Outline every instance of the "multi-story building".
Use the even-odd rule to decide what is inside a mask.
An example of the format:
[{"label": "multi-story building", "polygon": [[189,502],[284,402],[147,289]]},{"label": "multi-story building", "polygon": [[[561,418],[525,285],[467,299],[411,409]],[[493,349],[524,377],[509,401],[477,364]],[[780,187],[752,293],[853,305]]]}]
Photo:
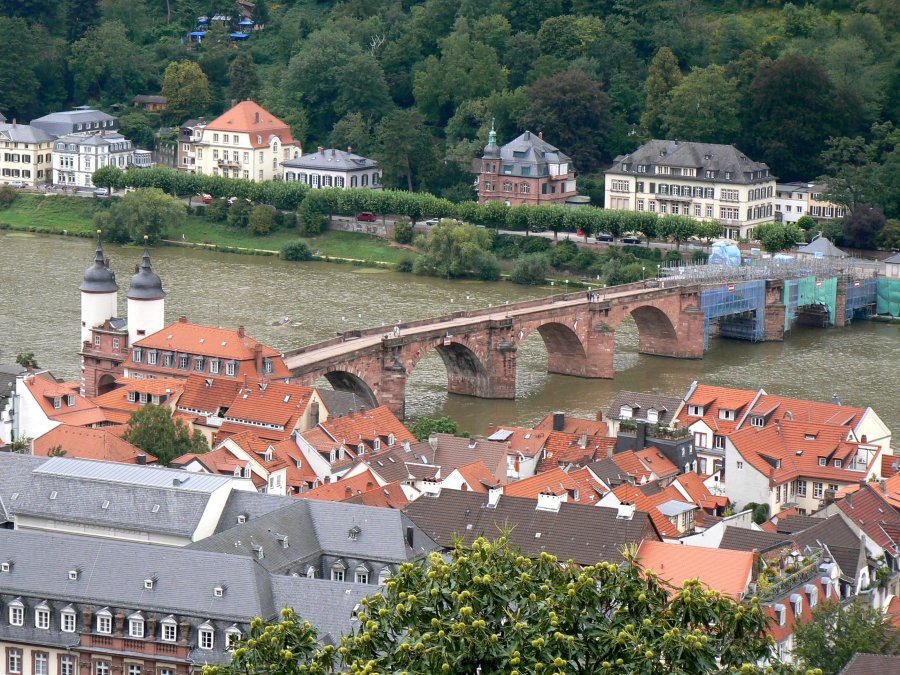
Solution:
[{"label": "multi-story building", "polygon": [[823,186],[807,182],[794,182],[792,183],[777,183],[776,188],[775,210],[776,220],[786,223],[795,223],[805,215],[811,216],[818,222],[846,216],[846,208],[824,199]]},{"label": "multi-story building", "polygon": [[192,172],[196,172],[197,168],[197,145],[200,140],[202,130],[207,123],[205,118],[201,117],[198,119],[193,119],[189,120],[180,126],[178,131],[176,161],[177,169]]},{"label": "multi-story building", "polygon": [[50,180],[52,172],[52,160],[53,138],[41,128],[30,125],[18,125],[15,120],[10,124],[0,122],[0,180],[7,183],[18,182],[33,186],[44,184]]},{"label": "multi-story building", "polygon": [[810,184],[809,203],[809,215],[821,223],[825,221],[846,216],[846,208],[836,204],[827,200],[823,191],[825,186],[814,184]]},{"label": "multi-story building", "polygon": [[70,111],[54,112],[31,121],[31,125],[41,129],[51,136],[59,137],[71,134],[92,134],[117,131],[119,126],[117,118],[101,111],[85,106],[79,106]]},{"label": "multi-story building", "polygon": [[657,140],[651,140],[630,154],[617,157],[605,175],[605,208],[691,216],[703,220],[718,220],[724,227],[725,235],[730,238],[752,238],[754,227],[774,219],[775,180],[766,164],[752,161],[732,145]]},{"label": "multi-story building", "polygon": [[196,143],[195,171],[203,174],[262,181],[282,178],[281,162],[300,157],[302,150],[299,142],[294,139],[288,125],[251,100],[246,100],[239,103],[204,127],[199,129],[199,139]]},{"label": "multi-story building", "polygon": [[[107,166],[116,166],[124,170],[134,163],[135,150],[130,140],[126,139],[123,135],[113,131],[106,131],[94,134],[73,133],[57,138],[53,147],[53,184],[76,188],[80,187],[93,188],[92,175],[97,169]],[[144,151],[148,161],[150,152]]]},{"label": "multi-story building", "polygon": [[542,132],[536,136],[527,130],[514,140],[501,147],[497,145],[495,132],[492,128],[489,134],[489,141],[484,149],[477,180],[479,203],[502,201],[509,205],[563,204],[569,199],[577,195],[575,174],[571,158],[543,140]]},{"label": "multi-story building", "polygon": [[381,189],[381,172],[376,161],[352,153],[352,147],[346,150],[326,149],[319,146],[316,152],[293,159],[287,160],[282,163],[284,181],[300,181],[314,188],[360,188]]}]

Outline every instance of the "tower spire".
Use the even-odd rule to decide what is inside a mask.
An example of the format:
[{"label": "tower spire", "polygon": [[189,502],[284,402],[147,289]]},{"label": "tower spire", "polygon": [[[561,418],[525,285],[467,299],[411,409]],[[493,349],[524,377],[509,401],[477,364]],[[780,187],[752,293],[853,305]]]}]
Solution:
[{"label": "tower spire", "polygon": [[489,134],[488,145],[496,144],[496,134],[494,126],[494,118],[492,118],[490,132],[489,130]]}]

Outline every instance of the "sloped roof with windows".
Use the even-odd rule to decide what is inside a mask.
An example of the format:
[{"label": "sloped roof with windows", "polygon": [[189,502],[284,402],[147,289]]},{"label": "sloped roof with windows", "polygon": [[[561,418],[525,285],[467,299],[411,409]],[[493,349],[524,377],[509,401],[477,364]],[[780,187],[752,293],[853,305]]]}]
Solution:
[{"label": "sloped roof with windows", "polygon": [[[222,427],[224,432],[228,421],[240,427],[239,431],[245,431],[246,427],[239,423],[255,425],[277,425],[288,435],[296,426],[300,418],[306,411],[314,392],[314,388],[296,384],[272,381],[249,384],[241,388],[229,406]],[[228,431],[235,434],[238,430],[228,424]],[[265,433],[270,434],[272,430],[266,428]]]},{"label": "sloped roof with windows", "polygon": [[[815,424],[823,424],[844,426],[853,428],[859,423],[866,411],[864,408],[847,406],[832,402],[824,402],[793,398],[763,393],[759,397],[750,410],[747,419],[751,416],[764,418],[767,423],[776,419],[784,419]],[[743,421],[741,427],[749,426],[749,421]]]},{"label": "sloped roof with windows", "polygon": [[[644,144],[629,154],[616,157],[612,169],[606,173],[623,174],[637,174],[637,166],[647,166],[646,175],[654,175],[656,166],[680,167],[696,169],[696,175],[691,179],[721,182],[729,180],[735,184],[749,184],[774,180],[769,174],[769,167],[765,163],[753,161],[732,145],[654,139]],[[712,177],[707,177],[707,171],[713,172]],[[761,176],[755,177],[756,172],[762,172]],[[726,173],[730,173],[730,179],[726,177]]]},{"label": "sloped roof with windows", "polygon": [[[101,409],[80,394],[80,383],[75,381],[58,382],[47,370],[33,374],[26,375],[23,381],[25,386],[34,398],[47,418],[65,424],[69,424],[77,426],[88,426],[107,421]],[[54,408],[54,399],[60,399],[60,408]],[[68,404],[68,397],[71,397],[72,405]]]},{"label": "sloped roof with windows", "polygon": [[[685,400],[686,406],[703,406],[703,418],[690,416],[688,410],[682,411],[683,423],[690,425],[701,419],[718,435],[728,435],[736,429],[743,413],[761,392],[709,385],[698,383],[691,393]],[[720,418],[720,410],[727,410],[734,411],[733,419],[729,420]]]},{"label": "sloped roof with windows", "polygon": [[668,396],[663,394],[647,392],[623,391],[618,392],[611,403],[606,414],[607,419],[621,419],[621,411],[623,407],[628,407],[633,411],[630,417],[647,420],[648,411],[652,409],[657,411],[659,424],[669,424],[672,420],[681,403],[681,399],[676,396]]},{"label": "sloped roof with windows", "polygon": [[[511,172],[501,171],[502,175],[519,176],[527,175],[534,176],[547,175],[547,164],[552,163],[570,163],[569,170],[572,170],[570,157],[563,153],[557,148],[544,140],[538,135],[525,130],[522,134],[500,148],[500,156],[503,166],[511,166]],[[527,173],[522,172],[523,167],[531,170]]]},{"label": "sloped roof with windows", "polygon": [[[215,131],[249,133],[252,147],[259,147],[268,146],[270,137],[275,134],[283,144],[289,145],[295,143],[289,125],[273,115],[252,100],[245,100],[238,103],[227,111],[206,125],[205,131]],[[256,140],[258,135],[262,141]]]}]

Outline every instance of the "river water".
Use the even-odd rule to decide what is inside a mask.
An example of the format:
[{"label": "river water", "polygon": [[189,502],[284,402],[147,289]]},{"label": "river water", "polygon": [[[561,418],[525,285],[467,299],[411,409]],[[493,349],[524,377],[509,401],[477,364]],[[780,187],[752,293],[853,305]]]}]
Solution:
[{"label": "river water", "polygon": [[[589,380],[546,374],[546,351],[537,331],[526,341],[518,355],[517,400],[511,401],[478,399],[446,394],[446,370],[435,352],[424,358],[410,376],[407,398],[407,415],[448,415],[459,421],[461,429],[482,434],[490,423],[531,424],[553,410],[588,416],[606,407],[619,388],[682,395],[694,379],[717,385],[751,388],[763,387],[771,393],[829,401],[836,394],[846,405],[871,405],[895,434],[900,434],[900,326],[862,321],[846,329],[794,329],[783,343],[752,343],[715,339],[703,360],[677,360],[638,354],[638,334],[633,322],[626,322],[616,334],[615,380]],[[160,274],[167,294],[166,318],[169,323],[184,314],[192,322],[233,327],[244,325],[250,335],[283,350],[332,337],[338,331],[436,316],[461,309],[496,305],[559,290],[524,287],[507,283],[451,282],[374,269],[322,263],[288,263],[277,259],[167,247],[152,251],[154,269]],[[92,240],[0,232],[0,363],[11,363],[18,352],[33,351],[40,365],[68,378],[79,377],[79,285],[84,269],[92,262],[94,245]],[[141,250],[110,245],[105,248],[121,284],[119,312],[125,314],[125,292]],[[301,325],[288,327],[277,325],[284,315]]]}]

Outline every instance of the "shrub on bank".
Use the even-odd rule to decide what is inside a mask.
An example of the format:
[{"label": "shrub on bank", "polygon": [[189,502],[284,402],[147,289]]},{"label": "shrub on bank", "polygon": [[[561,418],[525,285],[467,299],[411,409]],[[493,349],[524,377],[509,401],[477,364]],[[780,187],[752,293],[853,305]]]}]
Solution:
[{"label": "shrub on bank", "polygon": [[286,243],[282,248],[280,252],[280,257],[285,260],[292,261],[306,261],[312,259],[312,254],[307,242],[300,240]]}]

